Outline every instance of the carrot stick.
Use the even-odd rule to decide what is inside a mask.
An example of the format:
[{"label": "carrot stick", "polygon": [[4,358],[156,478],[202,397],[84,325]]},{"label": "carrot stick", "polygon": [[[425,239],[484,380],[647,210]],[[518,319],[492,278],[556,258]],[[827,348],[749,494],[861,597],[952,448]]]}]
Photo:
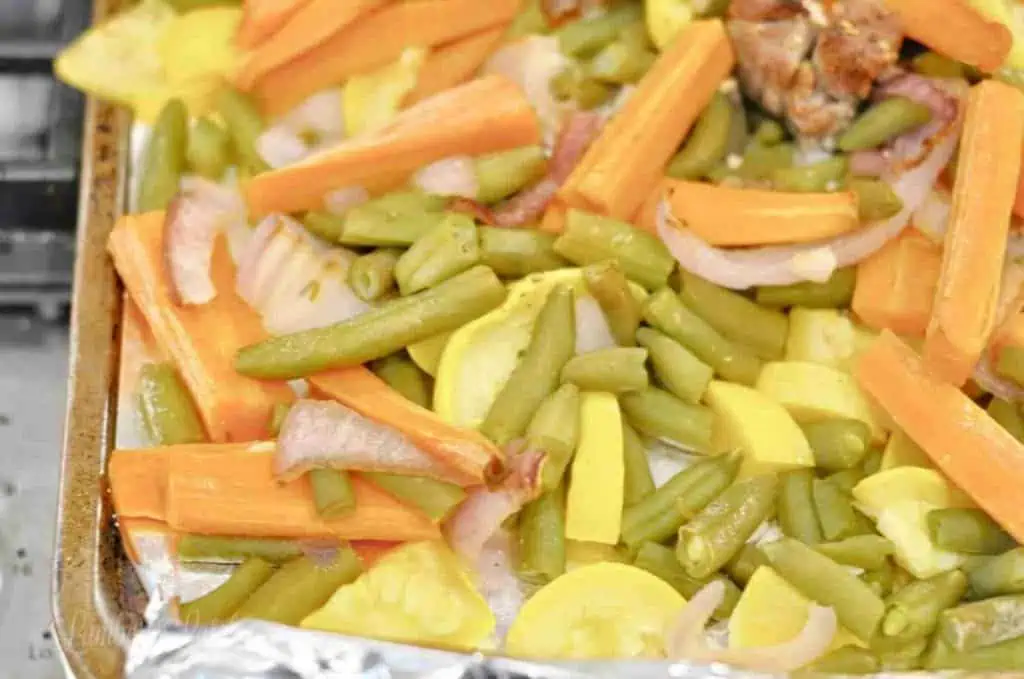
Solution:
[{"label": "carrot stick", "polygon": [[305,54],[340,32],[360,18],[384,5],[389,0],[348,0],[341,2],[334,0],[307,0],[298,10],[293,12],[280,29],[261,44],[246,60],[235,76],[235,86],[247,91],[265,74]]},{"label": "carrot stick", "polygon": [[[289,213],[321,208],[324,195],[333,189],[356,185],[364,186],[371,191],[383,191],[401,184],[416,170],[436,160],[457,155],[475,155],[538,143],[540,132],[535,114],[520,87],[502,76],[486,76],[429,98],[402,113],[388,126],[376,132],[348,140],[303,162],[258,175],[244,186],[250,209],[257,216],[273,212]],[[427,4],[429,0],[418,0],[409,4]]]},{"label": "carrot stick", "polygon": [[819,193],[788,193],[776,191],[733,188],[704,183],[666,179],[655,186],[667,186],[666,197],[674,215],[697,235],[713,246],[754,246],[815,241],[835,236],[855,229],[860,225],[856,198],[851,192]]},{"label": "carrot stick", "polygon": [[664,177],[658,182],[637,211],[633,219],[633,225],[652,234],[657,235],[657,215],[659,203],[667,196],[670,187],[677,181],[668,177]]},{"label": "carrot stick", "polygon": [[1024,485],[1024,446],[966,395],[931,372],[917,354],[889,331],[884,331],[861,356],[856,367],[856,374],[860,384],[949,478],[1019,541],[1024,541],[1024,509],[1019,501],[1020,490]]},{"label": "carrot stick", "polygon": [[359,414],[399,431],[424,450],[479,483],[487,483],[495,479],[503,470],[503,457],[501,452],[491,441],[475,430],[457,427],[446,422],[432,412],[411,402],[367,369],[360,366],[316,374],[308,379],[312,389],[324,397],[336,400]]},{"label": "carrot stick", "polygon": [[371,70],[397,59],[406,47],[431,47],[510,22],[519,9],[520,0],[417,0],[392,3],[354,23],[322,43],[261,77],[251,88],[266,115],[275,116],[285,112],[318,91],[343,82],[353,75]]},{"label": "carrot stick", "polygon": [[467,81],[477,72],[500,41],[506,29],[506,25],[500,25],[437,47],[429,52],[420,70],[415,88],[407,97],[406,103],[411,104]]},{"label": "carrot stick", "polygon": [[968,0],[888,0],[887,5],[899,16],[904,30],[908,36],[941,54],[970,65],[989,73],[994,72],[1002,65],[1010,49],[1013,38],[1011,32],[1002,23],[989,19],[972,7]]},{"label": "carrot stick", "polygon": [[350,475],[356,499],[356,508],[352,513],[327,522],[317,515],[309,482],[303,478],[282,485],[273,474],[273,444],[202,444],[134,450],[117,450],[112,454],[108,475],[115,509],[120,517],[165,521],[170,529],[178,532],[249,537],[339,538],[398,541],[432,539],[440,536],[437,527],[422,513],[401,503],[356,474]]},{"label": "carrot stick", "polygon": [[931,315],[941,266],[942,248],[912,227],[859,264],[851,308],[866,325],[879,330],[887,328],[902,336],[923,337]]},{"label": "carrot stick", "polygon": [[259,317],[235,292],[235,269],[224,238],[218,238],[211,264],[211,274],[219,295],[206,305],[184,307],[174,304],[170,294],[163,250],[164,213],[155,212],[142,215],[129,215],[122,218],[111,232],[108,248],[127,291],[143,315],[160,349],[171,357],[191,393],[211,441],[244,441],[265,438],[274,404],[292,401],[294,394],[285,383],[256,380],[239,375],[233,368],[234,355],[240,347],[266,339]]},{"label": "carrot stick", "polygon": [[1021,159],[1020,150],[1024,137],[1024,94],[1009,85],[989,80],[974,86],[969,95],[940,274],[933,313],[927,330],[924,355],[933,370],[956,386],[962,386],[970,375],[994,328],[1011,212],[1017,185]]},{"label": "carrot stick", "polygon": [[565,227],[567,215],[567,211],[562,203],[555,201],[548,207],[543,216],[538,228],[542,231],[555,234],[561,233]]},{"label": "carrot stick", "polygon": [[593,209],[620,219],[630,219],[661,178],[667,163],[719,85],[730,73],[734,64],[734,55],[723,24],[717,20],[695,22],[665,50],[641,81],[621,112],[614,117],[591,146],[558,194],[569,207]]},{"label": "carrot stick", "polygon": [[310,0],[245,0],[242,18],[236,37],[236,43],[241,49],[251,50],[278,31],[288,20],[291,16],[306,4]]}]

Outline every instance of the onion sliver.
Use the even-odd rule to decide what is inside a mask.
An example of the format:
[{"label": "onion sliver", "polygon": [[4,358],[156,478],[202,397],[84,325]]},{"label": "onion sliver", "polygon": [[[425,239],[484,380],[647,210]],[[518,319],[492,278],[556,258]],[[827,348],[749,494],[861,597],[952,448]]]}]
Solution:
[{"label": "onion sliver", "polygon": [[419,170],[413,177],[413,184],[427,194],[475,199],[479,191],[479,183],[477,178],[473,159],[467,156],[454,156],[436,161]]}]

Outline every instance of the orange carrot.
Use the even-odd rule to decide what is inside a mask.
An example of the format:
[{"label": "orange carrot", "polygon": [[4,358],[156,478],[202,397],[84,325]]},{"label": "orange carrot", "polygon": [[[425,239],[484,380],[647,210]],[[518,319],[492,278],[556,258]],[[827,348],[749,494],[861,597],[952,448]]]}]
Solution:
[{"label": "orange carrot", "polygon": [[192,395],[211,441],[246,441],[265,437],[274,404],[291,401],[295,395],[285,383],[256,380],[239,375],[233,368],[234,355],[240,347],[266,339],[259,317],[235,292],[235,270],[224,237],[218,238],[211,264],[211,274],[219,295],[206,305],[183,307],[174,304],[170,294],[163,249],[164,213],[156,212],[143,215],[129,215],[122,218],[111,232],[108,247],[126,289],[144,317],[160,349],[171,357]]},{"label": "orange carrot", "polygon": [[507,28],[504,24],[436,47],[428,54],[419,72],[416,86],[406,99],[406,104],[411,104],[467,81],[475,74],[498,44]]},{"label": "orange carrot", "polygon": [[519,9],[520,0],[416,0],[392,3],[354,23],[311,50],[266,74],[257,81],[252,89],[265,114],[275,116],[285,112],[319,90],[342,83],[353,75],[371,70],[397,59],[406,47],[431,47],[510,22]]},{"label": "orange carrot", "polygon": [[1020,150],[1024,137],[1024,94],[1013,87],[988,79],[973,87],[969,95],[941,269],[932,316],[927,330],[924,355],[933,370],[956,386],[962,386],[970,375],[994,328],[1011,212],[1017,185],[1021,159]]},{"label": "orange carrot", "polygon": [[542,231],[555,234],[559,234],[564,230],[566,221],[567,211],[563,204],[557,201],[550,204],[543,216],[538,228]]},{"label": "orange carrot", "polygon": [[[360,185],[372,191],[388,190],[402,183],[416,170],[436,160],[455,155],[475,155],[538,143],[540,130],[533,110],[518,85],[501,76],[486,76],[426,99],[401,114],[389,125],[379,131],[351,139],[305,161],[255,176],[245,187],[250,209],[258,216],[272,212],[288,213],[320,208],[325,194],[340,187]],[[423,4],[428,0],[418,0],[410,4]]]},{"label": "orange carrot", "polygon": [[969,0],[888,0],[887,4],[899,16],[905,33],[910,37],[939,53],[990,73],[998,69],[1003,63],[1010,49],[1013,38],[1008,28],[1001,23],[987,18],[971,6]]},{"label": "orange carrot", "polygon": [[852,192],[816,193],[789,193],[767,190],[733,188],[706,183],[665,179],[654,187],[668,189],[662,196],[668,200],[673,214],[694,233],[713,246],[755,246],[816,241],[851,231],[859,226],[857,202]]},{"label": "orange carrot", "polygon": [[265,74],[305,54],[340,32],[360,18],[380,8],[390,0],[348,0],[340,3],[336,0],[307,0],[302,7],[292,13],[281,28],[261,44],[246,60],[235,76],[235,85],[241,89],[248,90]]},{"label": "orange carrot", "polygon": [[236,43],[240,48],[248,50],[253,49],[266,39],[278,31],[288,20],[291,16],[306,4],[310,0],[245,0],[242,18],[236,37]]},{"label": "orange carrot", "polygon": [[[1024,219],[1024,173],[1022,173],[1018,180],[1017,191],[1015,197],[1013,212],[1018,218]],[[1024,166],[1024,158],[1022,158],[1022,166]],[[1022,149],[1022,156],[1024,156],[1024,149]]]},{"label": "orange carrot", "polygon": [[889,331],[884,331],[860,357],[855,370],[859,383],[950,479],[1019,541],[1024,541],[1024,509],[1019,500],[1020,490],[1024,485],[1024,446],[966,395],[931,372],[917,354]]},{"label": "orange carrot", "polygon": [[336,400],[359,414],[399,431],[421,448],[478,483],[492,482],[503,470],[503,457],[501,452],[491,441],[475,430],[457,427],[446,422],[429,410],[420,407],[408,400],[367,369],[361,366],[318,373],[308,379],[314,391],[327,398]]},{"label": "orange carrot", "polygon": [[665,176],[654,187],[635,214],[632,221],[636,227],[657,236],[657,213],[659,204],[667,195],[669,189],[676,180]]},{"label": "orange carrot", "polygon": [[355,510],[346,516],[326,521],[317,516],[309,483],[305,478],[282,484],[273,474],[273,443],[257,444],[201,444],[134,450],[117,450],[112,454],[108,475],[115,509],[120,517],[165,521],[170,529],[178,532],[253,537],[338,537],[348,539],[400,541],[437,538],[438,528],[421,512],[405,505],[356,474],[350,475],[357,503]]},{"label": "orange carrot", "polygon": [[665,50],[641,81],[621,112],[612,119],[589,149],[559,192],[561,199],[570,207],[592,209],[623,220],[632,218],[662,176],[667,163],[720,84],[732,72],[734,55],[723,24],[717,20],[695,22]]},{"label": "orange carrot", "polygon": [[362,562],[365,570],[370,568],[385,555],[392,550],[401,545],[401,543],[380,541],[361,540],[351,542],[350,545]]},{"label": "orange carrot", "polygon": [[879,330],[887,328],[900,335],[923,338],[931,316],[941,264],[942,248],[912,227],[858,265],[856,283],[851,308],[866,325]]}]

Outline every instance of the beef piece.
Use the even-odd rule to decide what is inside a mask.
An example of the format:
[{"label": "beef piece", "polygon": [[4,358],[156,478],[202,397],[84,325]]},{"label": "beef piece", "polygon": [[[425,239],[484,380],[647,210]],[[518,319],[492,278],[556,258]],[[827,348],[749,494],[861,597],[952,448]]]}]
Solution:
[{"label": "beef piece", "polygon": [[740,79],[747,94],[756,99],[771,113],[780,115],[784,112],[787,93],[791,87],[801,62],[808,54],[813,44],[814,31],[806,17],[798,16],[789,19],[777,21],[759,22],[736,19],[729,21],[728,28],[736,54]]},{"label": "beef piece", "polygon": [[882,0],[843,0],[831,3],[827,9],[828,25],[821,29],[814,52],[813,60],[819,75],[819,85],[829,94],[836,98],[854,97],[865,98],[870,93],[873,82],[897,61],[903,36],[898,18],[886,8]]}]

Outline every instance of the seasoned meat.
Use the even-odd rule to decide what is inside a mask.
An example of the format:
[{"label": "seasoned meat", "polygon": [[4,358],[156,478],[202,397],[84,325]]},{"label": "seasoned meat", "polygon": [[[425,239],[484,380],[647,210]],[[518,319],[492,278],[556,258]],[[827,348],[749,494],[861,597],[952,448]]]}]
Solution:
[{"label": "seasoned meat", "polygon": [[802,13],[802,8],[799,0],[732,0],[729,7],[729,18],[751,21],[771,21],[791,18]]},{"label": "seasoned meat", "polygon": [[810,63],[805,62],[800,65],[792,85],[787,94],[785,113],[788,121],[796,134],[804,137],[819,138],[832,136],[847,126],[853,119],[856,109],[855,102],[848,98],[836,99],[828,95],[819,85],[819,77]]},{"label": "seasoned meat", "polygon": [[791,19],[775,21],[756,22],[736,19],[729,21],[728,28],[736,54],[740,79],[747,94],[758,100],[766,110],[777,115],[784,114],[787,92],[791,87],[801,62],[809,53],[813,43],[813,29],[805,16],[796,16]]},{"label": "seasoned meat", "polygon": [[866,98],[870,92],[873,82],[897,61],[902,39],[902,31],[897,17],[886,9],[882,0],[845,0],[831,3],[828,9],[828,25],[819,32],[813,60],[819,75],[819,84],[828,94],[838,98],[849,97]]}]

